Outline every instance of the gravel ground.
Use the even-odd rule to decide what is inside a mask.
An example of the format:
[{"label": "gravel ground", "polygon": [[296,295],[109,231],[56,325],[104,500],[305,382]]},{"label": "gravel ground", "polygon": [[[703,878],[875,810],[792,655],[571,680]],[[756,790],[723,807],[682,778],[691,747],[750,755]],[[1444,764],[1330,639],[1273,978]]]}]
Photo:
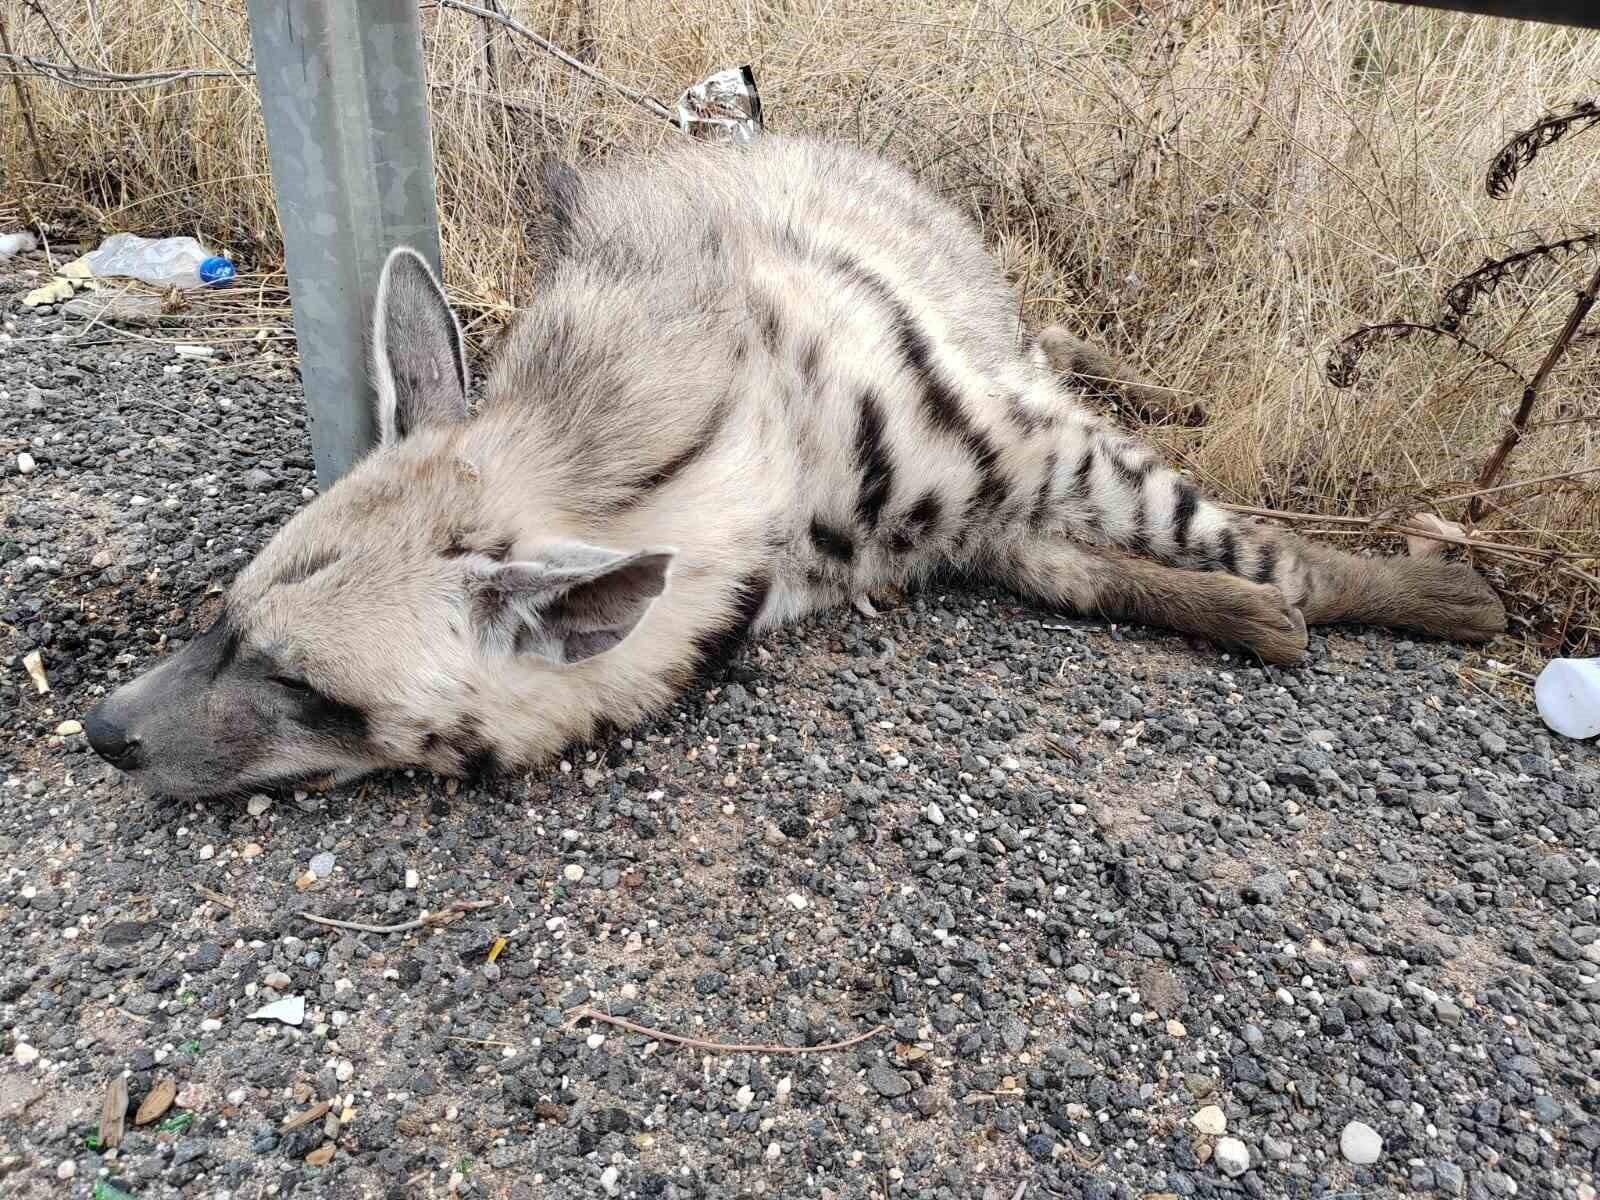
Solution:
[{"label": "gravel ground", "polygon": [[[846,611],[761,640],[665,718],[542,772],[480,789],[397,775],[331,794],[186,805],[134,796],[93,757],[72,723],[98,696],[195,632],[238,565],[311,493],[311,461],[293,377],[255,356],[182,361],[167,347],[16,308],[27,278],[0,278],[0,627],[5,631],[0,849],[0,1189],[8,1197],[330,1196],[1032,1198],[1510,1196],[1593,1198],[1600,1143],[1600,753],[1547,735],[1531,710],[1459,682],[1460,651],[1356,630],[1314,637],[1305,667],[1264,670],[1168,635],[1065,621],[997,594],[928,591],[868,620]],[[714,1053],[566,1014],[583,1004],[658,1030],[761,1049]],[[101,1100],[120,1076],[130,1103],[121,1147],[99,1144]],[[300,1027],[246,1016],[285,996],[305,999]],[[318,926],[301,913],[413,929],[376,934]],[[37,648],[53,689],[37,696],[20,659]],[[420,927],[415,920],[467,900],[486,904]],[[828,1053],[782,1053],[851,1038],[877,1034]]]}]

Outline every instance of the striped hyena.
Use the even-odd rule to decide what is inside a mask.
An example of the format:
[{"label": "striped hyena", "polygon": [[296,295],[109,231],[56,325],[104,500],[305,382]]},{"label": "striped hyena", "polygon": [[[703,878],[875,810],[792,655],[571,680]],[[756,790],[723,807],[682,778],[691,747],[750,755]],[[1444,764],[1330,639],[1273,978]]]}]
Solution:
[{"label": "striped hyena", "polygon": [[534,765],[607,725],[625,727],[668,703],[719,650],[742,636],[946,567],[995,580],[1048,607],[1200,634],[1274,664],[1302,656],[1308,622],[1358,621],[1477,641],[1504,628],[1502,604],[1471,568],[1436,560],[1358,558],[1229,515],[1146,449],[1085,409],[1061,375],[1072,346],[1057,330],[1033,340],[1019,327],[1017,299],[970,222],[899,169],[853,148],[768,135],[748,147],[682,144],[657,156],[583,172],[547,164],[546,254],[535,295],[504,336],[473,416],[461,334],[437,281],[417,254],[398,249],[384,266],[371,328],[382,445],[292,520],[234,582],[215,627],[165,663],[111,694],[86,721],[93,748],[158,791],[193,797],[413,765],[452,775],[488,765]]}]

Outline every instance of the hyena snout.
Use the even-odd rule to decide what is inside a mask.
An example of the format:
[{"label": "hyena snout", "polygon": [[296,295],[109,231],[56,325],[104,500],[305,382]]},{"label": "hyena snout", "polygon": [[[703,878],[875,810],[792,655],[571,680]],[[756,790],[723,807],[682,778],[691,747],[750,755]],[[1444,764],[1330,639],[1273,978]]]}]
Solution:
[{"label": "hyena snout", "polygon": [[125,772],[134,772],[142,767],[144,762],[143,741],[124,724],[126,718],[119,715],[107,700],[103,701],[87,714],[84,721],[84,729],[90,745],[96,754],[109,764]]}]

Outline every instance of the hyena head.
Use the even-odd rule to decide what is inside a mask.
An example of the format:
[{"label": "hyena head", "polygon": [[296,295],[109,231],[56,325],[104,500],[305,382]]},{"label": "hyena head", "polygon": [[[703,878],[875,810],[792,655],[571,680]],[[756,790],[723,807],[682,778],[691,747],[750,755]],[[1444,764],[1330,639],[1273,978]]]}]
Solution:
[{"label": "hyena head", "polygon": [[[540,693],[563,693],[570,709],[573,684],[559,677],[622,643],[664,589],[672,551],[603,548],[539,527],[538,513],[489,518],[491,489],[467,449],[466,371],[460,332],[441,289],[420,256],[402,248],[385,263],[375,305],[372,337],[381,444],[348,474],[291,520],[235,580],[218,621],[181,651],[105,698],[84,720],[92,749],[153,792],[191,798],[294,785],[324,786],[386,767],[415,766],[458,775],[492,764],[501,748],[490,731],[510,695],[537,710]],[[523,741],[540,742],[524,718],[518,729]]]}]

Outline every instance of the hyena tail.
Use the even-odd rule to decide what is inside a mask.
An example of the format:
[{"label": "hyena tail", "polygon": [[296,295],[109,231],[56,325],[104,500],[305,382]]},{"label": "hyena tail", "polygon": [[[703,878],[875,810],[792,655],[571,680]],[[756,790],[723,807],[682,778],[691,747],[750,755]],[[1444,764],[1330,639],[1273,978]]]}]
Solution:
[{"label": "hyena tail", "polygon": [[[1195,485],[1162,462],[1150,448],[1087,414],[1078,413],[1057,427],[1052,476],[1041,485],[1041,504],[1035,508],[1034,534],[1057,535],[1120,549],[1176,569],[1228,575],[1275,591],[1308,623],[1356,622],[1393,627],[1469,641],[1486,641],[1505,629],[1505,613],[1499,598],[1469,566],[1430,558],[1366,558],[1340,552],[1236,515],[1206,499]],[[1164,580],[1159,588],[1142,587],[1138,617],[1166,625],[1149,612],[1182,581]],[[1048,535],[1041,549],[1037,536],[1028,540],[1032,555],[1049,554]]]}]

